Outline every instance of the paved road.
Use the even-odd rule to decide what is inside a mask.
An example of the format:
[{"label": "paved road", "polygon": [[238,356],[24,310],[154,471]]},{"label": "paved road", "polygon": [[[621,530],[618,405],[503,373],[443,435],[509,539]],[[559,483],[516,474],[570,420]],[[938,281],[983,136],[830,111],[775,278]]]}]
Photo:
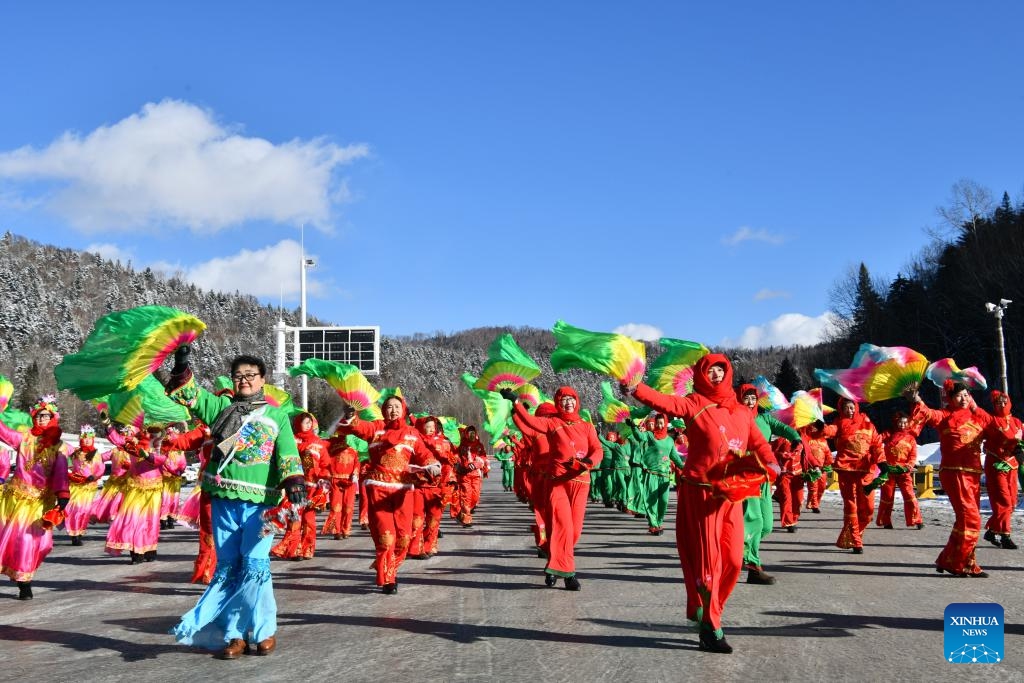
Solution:
[{"label": "paved road", "polygon": [[[992,579],[957,579],[935,573],[932,564],[949,531],[948,512],[928,508],[925,530],[868,530],[866,553],[858,557],[833,547],[840,519],[840,501],[830,492],[820,515],[805,515],[797,534],[773,533],[763,546],[764,559],[780,580],[774,587],[739,585],[726,609],[726,635],[737,651],[732,655],[702,654],[684,618],[682,581],[671,533],[658,537],[647,536],[645,525],[616,511],[592,504],[577,555],[582,592],[547,589],[527,531],[531,515],[492,479],[487,480],[476,526],[468,531],[446,523],[441,555],[426,561],[409,560],[401,569],[399,595],[383,596],[373,584],[371,540],[364,531],[345,541],[323,540],[314,561],[275,561],[274,568],[280,623],[278,651],[269,657],[249,656],[229,663],[175,644],[165,633],[194,603],[202,588],[187,584],[195,549],[195,533],[182,527],[163,534],[158,562],[136,566],[103,555],[101,537],[93,534],[83,547],[71,547],[63,536],[37,576],[35,601],[18,602],[14,585],[0,583],[0,656],[4,680],[101,680],[188,681],[223,676],[295,681],[335,675],[350,681],[676,681],[698,677],[708,680],[1024,680],[1024,554],[987,547],[979,549],[979,562],[992,573]],[[996,665],[948,665],[943,659],[943,611],[949,602],[999,601],[1006,610],[1006,660]]]}]

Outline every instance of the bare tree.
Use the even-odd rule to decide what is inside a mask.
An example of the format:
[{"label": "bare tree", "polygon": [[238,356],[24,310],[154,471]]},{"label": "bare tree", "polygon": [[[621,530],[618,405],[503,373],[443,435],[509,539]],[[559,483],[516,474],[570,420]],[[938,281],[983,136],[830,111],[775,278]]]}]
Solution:
[{"label": "bare tree", "polygon": [[942,224],[939,228],[939,232],[947,235],[951,233],[957,236],[963,232],[969,233],[976,240],[979,221],[989,215],[994,210],[995,204],[991,191],[970,179],[962,178],[952,185],[949,205],[942,207],[937,207],[936,211],[942,220]]}]

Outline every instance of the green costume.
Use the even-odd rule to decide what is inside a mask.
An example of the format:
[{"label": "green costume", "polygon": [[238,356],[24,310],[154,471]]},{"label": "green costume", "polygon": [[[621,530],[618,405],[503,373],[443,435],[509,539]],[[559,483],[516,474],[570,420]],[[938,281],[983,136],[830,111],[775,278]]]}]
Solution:
[{"label": "green costume", "polygon": [[[280,483],[286,478],[303,475],[303,469],[287,412],[262,401],[255,401],[253,410],[243,416],[235,441],[223,449],[224,455],[218,460],[212,460],[203,475],[202,490],[216,497],[273,506],[282,501]],[[198,386],[192,376],[183,385],[168,394],[172,399],[188,408],[194,415],[207,424],[215,425],[217,417],[233,402],[228,396],[217,396]],[[214,456],[218,450],[215,444]]]},{"label": "green costume", "polygon": [[625,507],[630,469],[630,447],[628,443],[608,441],[599,435],[604,451],[601,467],[604,468],[605,464],[610,468],[606,474],[611,502],[622,511]]},{"label": "green costume", "polygon": [[651,432],[635,432],[640,454],[638,458],[642,469],[642,480],[640,490],[643,497],[644,510],[650,529],[662,529],[669,498],[669,492],[672,480],[671,466],[674,462],[680,469],[683,465],[682,459],[675,447],[674,439],[670,436],[658,438]]},{"label": "green costume", "polygon": [[[770,484],[766,483],[761,486],[760,497],[744,499],[744,566],[761,569],[762,565],[759,554],[761,541],[772,532],[774,516]],[[772,436],[783,437],[797,444],[800,440],[800,434],[791,427],[780,421],[766,412],[760,412],[755,419],[755,423],[767,441]]]},{"label": "green costume", "polygon": [[502,475],[502,483],[504,490],[508,491],[512,490],[514,475],[514,465],[512,453],[504,450],[500,450],[494,453],[494,457],[501,463]]},{"label": "green costume", "polygon": [[639,432],[632,423],[627,422],[632,429],[632,433],[627,439],[628,452],[630,469],[624,501],[626,509],[638,516],[646,516],[646,497],[644,493],[643,478],[643,466],[642,462],[643,448],[639,438]]}]

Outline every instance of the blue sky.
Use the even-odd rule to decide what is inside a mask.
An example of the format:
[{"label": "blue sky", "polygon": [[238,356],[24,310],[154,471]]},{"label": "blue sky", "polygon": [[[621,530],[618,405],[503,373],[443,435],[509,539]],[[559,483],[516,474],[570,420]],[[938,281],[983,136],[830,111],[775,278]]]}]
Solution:
[{"label": "blue sky", "polygon": [[630,328],[715,345],[814,342],[834,283],[863,260],[875,274],[892,278],[927,241],[924,228],[939,224],[935,207],[948,203],[951,185],[963,177],[1020,202],[1024,188],[1020,29],[1024,8],[1018,3],[469,3],[180,3],[25,3],[0,9],[0,229],[181,274],[203,286],[251,292],[270,302],[298,303],[298,228],[305,223],[306,250],[319,264],[309,272],[309,312],[337,324],[376,324],[391,335],[507,324],[550,327],[557,318],[595,331]]}]

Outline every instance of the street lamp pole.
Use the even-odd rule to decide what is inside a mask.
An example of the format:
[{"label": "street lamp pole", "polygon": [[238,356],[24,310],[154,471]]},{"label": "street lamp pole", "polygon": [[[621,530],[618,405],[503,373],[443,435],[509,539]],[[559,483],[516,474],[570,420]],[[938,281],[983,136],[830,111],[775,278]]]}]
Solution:
[{"label": "street lamp pole", "polygon": [[1006,309],[1013,300],[1001,299],[998,304],[988,303],[985,304],[986,310],[996,318],[997,324],[997,338],[999,351],[1000,365],[1000,377],[1002,392],[1008,395],[1008,389],[1007,366],[1005,351],[1005,343],[1002,322]]},{"label": "street lamp pole", "polygon": [[[304,248],[304,224],[300,233],[300,307],[300,328],[305,328],[307,323],[306,308],[306,301],[307,281],[306,272],[308,267],[315,267],[316,263],[314,259],[310,258],[306,258]],[[308,378],[305,374],[301,376],[301,403],[304,410],[308,410]],[[297,343],[295,353],[296,363],[300,362],[300,350]]]}]

